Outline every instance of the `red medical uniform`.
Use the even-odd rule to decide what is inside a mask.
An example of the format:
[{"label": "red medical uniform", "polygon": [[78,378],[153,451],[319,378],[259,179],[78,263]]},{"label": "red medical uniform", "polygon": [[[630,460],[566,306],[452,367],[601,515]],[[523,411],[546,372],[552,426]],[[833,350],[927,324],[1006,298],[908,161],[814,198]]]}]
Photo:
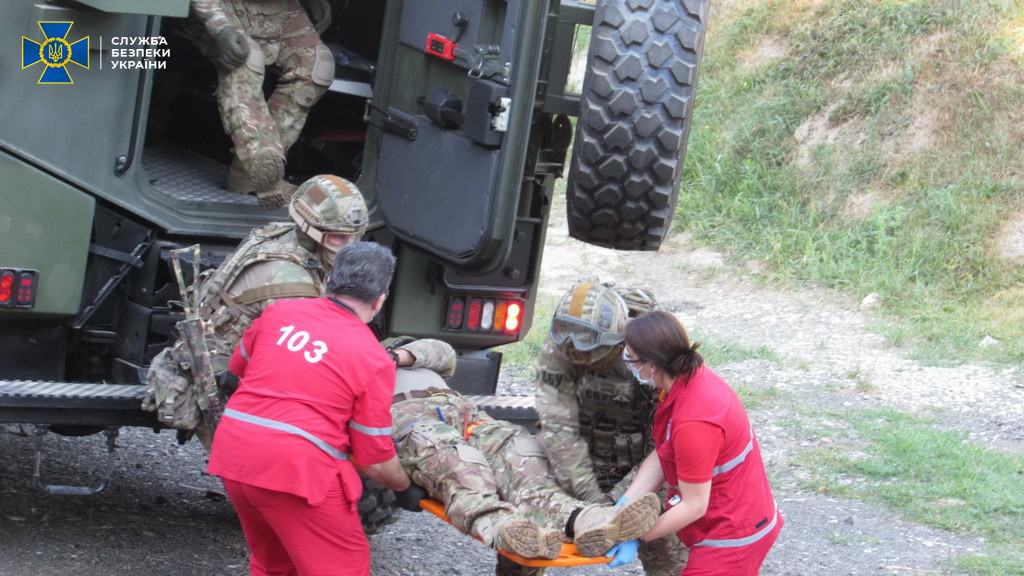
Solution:
[{"label": "red medical uniform", "polygon": [[396,456],[390,432],[395,365],[366,325],[349,308],[326,298],[281,301],[269,306],[245,333],[230,362],[230,370],[241,378],[239,389],[231,396],[215,434],[210,456],[209,473],[220,476],[236,509],[251,550],[250,569],[252,575],[309,575],[370,574],[369,546],[355,509],[363,487],[352,460],[362,465],[374,465]]},{"label": "red medical uniform", "polygon": [[[678,461],[677,456],[717,450],[710,476],[711,486],[708,507],[705,515],[678,531],[679,540],[690,549],[687,565],[682,574],[686,576],[724,575],[735,576],[755,576],[782,527],[783,521],[776,508],[756,438],[753,434],[746,412],[734,391],[710,369],[701,366],[689,379],[679,378],[657,408],[653,426],[656,451],[669,489],[667,507],[679,504],[678,480],[693,483],[706,482],[708,478],[695,478],[692,463]],[[694,447],[693,441],[707,444]],[[688,430],[702,432],[687,435]]]}]

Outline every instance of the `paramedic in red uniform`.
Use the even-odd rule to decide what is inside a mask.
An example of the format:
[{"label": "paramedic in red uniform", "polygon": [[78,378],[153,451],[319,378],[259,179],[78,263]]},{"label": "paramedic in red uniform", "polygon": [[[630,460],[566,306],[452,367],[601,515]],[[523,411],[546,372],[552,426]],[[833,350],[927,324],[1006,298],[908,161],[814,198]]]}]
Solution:
[{"label": "paramedic in red uniform", "polygon": [[357,241],[338,252],[328,281],[326,297],[275,302],[245,332],[230,361],[230,369],[242,382],[227,403],[211,448],[209,472],[220,477],[239,517],[250,551],[250,573],[254,576],[370,575],[370,548],[356,509],[363,486],[356,470],[400,493],[400,500],[417,502],[422,494],[399,465],[390,433],[395,364],[366,325],[383,306],[394,268],[395,257],[378,244]]},{"label": "paramedic in red uniform", "polygon": [[[682,576],[755,576],[784,524],[774,501],[758,445],[745,410],[735,392],[720,377],[706,367],[678,319],[664,311],[654,311],[631,320],[624,329],[624,359],[639,381],[658,388],[662,397],[657,408],[653,424],[655,449],[643,462],[625,496],[627,500],[657,489],[666,481],[669,486],[667,507],[653,528],[640,538],[646,542],[676,532],[690,554]],[[613,566],[633,560],[636,540],[613,549]]]}]

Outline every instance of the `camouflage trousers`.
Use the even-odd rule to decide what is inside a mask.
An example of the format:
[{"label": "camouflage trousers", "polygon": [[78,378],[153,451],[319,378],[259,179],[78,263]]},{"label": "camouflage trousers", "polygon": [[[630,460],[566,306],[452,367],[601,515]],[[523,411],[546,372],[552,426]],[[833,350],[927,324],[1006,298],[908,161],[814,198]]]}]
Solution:
[{"label": "camouflage trousers", "polygon": [[[225,0],[224,8],[230,22],[249,36],[250,55],[245,64],[229,72],[220,71],[217,97],[222,123],[234,146],[236,155],[243,169],[250,174],[257,173],[255,163],[270,154],[283,158],[298,138],[311,108],[327,90],[333,80],[334,62],[329,49],[323,44],[298,0]],[[263,87],[266,66],[275,65],[280,71],[273,93],[264,100]]]},{"label": "camouflage trousers", "polygon": [[460,530],[478,537],[490,546],[497,526],[512,516],[528,518],[543,527],[562,530],[570,514],[587,503],[570,497],[557,484],[539,443],[524,429],[514,424],[493,419],[470,402],[456,395],[438,395],[425,398],[401,401],[392,406],[394,438],[398,446],[399,459],[414,481],[426,489],[430,496],[443,502],[450,521]]}]

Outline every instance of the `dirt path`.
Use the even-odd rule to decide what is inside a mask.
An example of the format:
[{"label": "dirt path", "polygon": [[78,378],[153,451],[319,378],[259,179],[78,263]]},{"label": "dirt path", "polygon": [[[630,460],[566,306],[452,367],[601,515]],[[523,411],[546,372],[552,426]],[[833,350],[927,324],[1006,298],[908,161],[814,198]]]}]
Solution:
[{"label": "dirt path", "polygon": [[[684,237],[675,237],[657,254],[624,254],[584,245],[566,238],[563,205],[555,204],[541,285],[544,294],[559,295],[580,275],[596,275],[652,285],[662,302],[703,338],[752,350],[768,350],[771,358],[741,360],[716,367],[730,383],[752,389],[777,389],[793,400],[751,410],[787,527],[763,570],[766,575],[805,575],[944,574],[943,560],[982,548],[984,542],[903,522],[886,509],[860,502],[834,499],[801,488],[807,474],[799,452],[813,444],[794,419],[835,410],[888,406],[932,416],[950,428],[968,431],[977,444],[1024,453],[1024,376],[1018,371],[978,366],[939,368],[918,365],[871,329],[873,320],[857,310],[857,300],[826,290],[781,291],[762,287],[754,279],[724,266],[720,254],[691,248]],[[197,444],[175,447],[172,434],[130,429],[122,434],[114,484],[100,496],[82,499],[41,495],[31,487],[32,440],[0,433],[0,574],[15,576],[58,575],[245,575],[245,545],[230,506],[209,489],[218,490],[217,481],[201,474],[203,455]],[[486,549],[427,515],[402,513],[400,521],[371,538],[376,575],[488,574],[493,570],[493,557]],[[95,474],[103,453],[101,439],[47,439],[48,473],[66,481]],[[504,376],[504,388],[526,392],[530,385],[512,370]],[[591,567],[553,572],[566,576],[609,574],[606,568]],[[637,565],[616,573],[642,574]]]}]

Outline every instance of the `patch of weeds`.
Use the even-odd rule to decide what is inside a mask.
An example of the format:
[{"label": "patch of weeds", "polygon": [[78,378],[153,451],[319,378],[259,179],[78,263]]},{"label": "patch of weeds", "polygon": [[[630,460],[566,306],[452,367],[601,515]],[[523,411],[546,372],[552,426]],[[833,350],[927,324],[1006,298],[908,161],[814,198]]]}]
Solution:
[{"label": "patch of weeds", "polygon": [[[846,419],[864,445],[864,450],[808,450],[806,455],[813,475],[807,485],[818,492],[880,502],[897,511],[908,520],[951,531],[982,535],[997,548],[1018,551],[1024,549],[1024,492],[1020,488],[1024,474],[1024,457],[987,450],[970,444],[959,434],[936,429],[932,423],[892,410],[844,413],[836,416]],[[972,566],[971,574],[1020,574],[1024,569],[1024,558],[1017,554],[974,557],[963,560]]]},{"label": "patch of weeds", "polygon": [[784,392],[774,386],[763,387],[739,386],[734,389],[746,408],[749,410],[758,410],[776,405],[784,396]]},{"label": "patch of weeds", "polygon": [[870,394],[876,391],[876,387],[870,380],[866,374],[858,367],[847,372],[846,377],[854,383],[854,390],[859,393],[864,394]]},{"label": "patch of weeds", "polygon": [[957,559],[956,565],[960,570],[975,576],[1024,576],[1024,556],[1019,549],[1013,549],[1007,546],[1001,546],[989,554],[974,554],[963,556]]},{"label": "patch of weeds", "polygon": [[[992,240],[1004,219],[1024,205],[1024,186],[1018,172],[1024,161],[1024,147],[1020,147],[1019,110],[1024,109],[1024,77],[1002,30],[1019,28],[1020,4],[1004,1],[944,0],[831,0],[813,3],[753,0],[730,10],[710,29],[674,227],[691,232],[695,239],[732,254],[734,261],[759,260],[772,269],[772,281],[822,284],[862,295],[875,292],[884,298],[881,312],[907,325],[889,335],[893,344],[910,346],[936,363],[980,359],[1017,363],[1024,361],[1024,322],[1015,320],[1024,303],[996,296],[1024,283],[1024,269],[1003,263],[995,256]],[[786,57],[751,70],[736,64],[749,49],[773,37],[786,37]],[[844,199],[871,190],[885,200],[853,219],[841,213]],[[801,143],[794,138],[797,128],[829,109],[832,123]],[[980,350],[977,343],[988,334],[1004,345]],[[853,119],[859,123],[844,130],[834,124]]]},{"label": "patch of weeds", "polygon": [[714,367],[749,360],[764,360],[774,363],[779,363],[780,359],[771,349],[763,345],[755,348],[748,347],[732,342],[717,340],[695,330],[690,334],[692,341],[700,344],[699,350],[708,365]]}]

